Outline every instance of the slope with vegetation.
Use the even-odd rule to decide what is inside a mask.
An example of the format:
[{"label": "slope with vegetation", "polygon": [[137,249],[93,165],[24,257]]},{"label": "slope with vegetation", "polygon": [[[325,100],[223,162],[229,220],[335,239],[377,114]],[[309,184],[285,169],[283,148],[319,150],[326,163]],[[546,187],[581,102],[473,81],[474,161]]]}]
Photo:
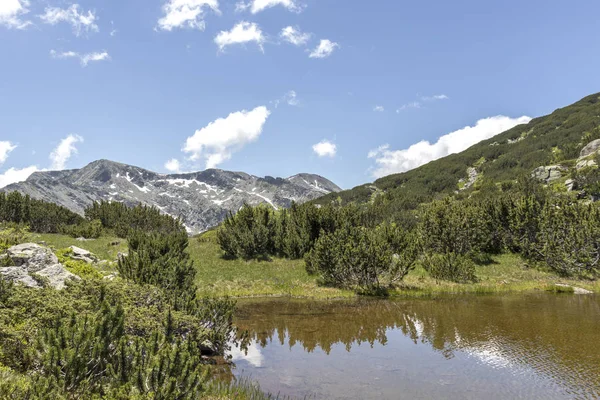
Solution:
[{"label": "slope with vegetation", "polygon": [[[226,299],[219,300],[199,297],[196,282],[196,269],[187,249],[188,237],[180,222],[147,207],[124,208],[119,204],[99,204],[89,210],[88,219],[76,218],[66,210],[44,202],[33,202],[25,196],[10,194],[7,201],[0,201],[0,213],[4,227],[0,234],[1,244],[4,249],[41,235],[51,241],[58,238],[64,244],[70,236],[47,232],[71,232],[95,221],[100,225],[103,237],[116,234],[122,239],[99,240],[106,245],[126,240],[128,254],[119,256],[114,266],[119,273],[105,278],[97,266],[74,260],[73,249],[57,250],[58,259],[69,269],[74,269],[82,279],[67,282],[63,290],[56,290],[39,280],[41,288],[27,287],[0,276],[0,399],[65,399],[69,398],[96,399],[168,399],[229,398],[231,393],[237,393],[240,398],[266,398],[253,385],[246,383],[235,387],[211,382],[211,356],[225,355],[235,331],[232,321],[234,303]],[[43,219],[44,210],[58,211]],[[3,265],[14,260],[3,257]],[[27,225],[35,227],[30,234]]]},{"label": "slope with vegetation", "polygon": [[[530,124],[514,128],[458,154],[436,161],[410,172],[389,176],[369,185],[331,196],[326,196],[313,203],[278,212],[261,207],[247,207],[227,219],[217,232],[219,244],[227,257],[249,259],[273,256],[304,260],[307,272],[314,275],[322,285],[352,290],[362,293],[389,293],[409,289],[410,274],[417,270],[425,271],[434,282],[450,282],[484,290],[479,283],[487,265],[492,265],[498,257],[515,260],[511,255],[518,255],[527,269],[552,274],[557,278],[579,280],[580,285],[595,288],[600,274],[600,206],[594,202],[600,191],[600,176],[597,153],[600,147],[600,95],[592,95],[549,116],[535,119]],[[523,288],[541,287],[524,283]]]},{"label": "slope with vegetation", "polygon": [[[406,210],[416,209],[418,205],[453,193],[461,187],[461,182],[469,181],[469,169],[474,168],[477,172],[478,178],[476,184],[471,187],[472,192],[481,186],[489,184],[503,185],[512,185],[518,177],[531,174],[536,168],[543,166],[560,166],[565,177],[578,178],[577,160],[581,151],[589,142],[600,138],[600,92],[586,97],[573,104],[555,111],[550,115],[533,119],[530,123],[517,126],[490,139],[483,141],[460,153],[448,156],[407,172],[386,176],[372,183],[359,186],[353,189],[326,195],[314,201],[315,204],[327,204],[333,201],[340,201],[345,204],[375,202],[382,215],[402,220]],[[580,179],[581,186],[585,185],[584,179]]]}]

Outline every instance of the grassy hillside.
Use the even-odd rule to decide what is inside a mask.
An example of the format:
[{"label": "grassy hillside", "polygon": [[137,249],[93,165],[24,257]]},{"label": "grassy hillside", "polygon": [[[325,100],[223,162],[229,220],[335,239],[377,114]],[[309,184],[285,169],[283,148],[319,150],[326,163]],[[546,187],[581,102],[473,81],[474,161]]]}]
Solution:
[{"label": "grassy hillside", "polygon": [[394,208],[414,208],[417,204],[428,201],[437,196],[456,191],[461,186],[459,181],[468,179],[468,168],[475,167],[478,173],[478,185],[487,182],[498,183],[515,181],[522,174],[530,174],[536,167],[558,164],[572,169],[581,150],[590,141],[600,138],[600,92],[589,96],[569,106],[557,110],[547,116],[533,119],[529,124],[517,126],[490,139],[481,142],[462,152],[434,161],[408,172],[390,175],[380,179],[371,184],[367,184],[345,191],[325,196],[315,201],[319,204],[325,204],[339,198],[345,203],[351,202],[362,203],[369,201],[377,194],[385,193],[389,201],[394,204]]}]

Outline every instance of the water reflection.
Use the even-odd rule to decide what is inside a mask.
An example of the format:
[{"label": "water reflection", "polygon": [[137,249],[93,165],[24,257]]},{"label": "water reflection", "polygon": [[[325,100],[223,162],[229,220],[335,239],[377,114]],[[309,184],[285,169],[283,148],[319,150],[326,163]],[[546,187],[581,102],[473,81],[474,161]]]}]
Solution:
[{"label": "water reflection", "polygon": [[399,393],[416,398],[547,398],[600,397],[600,298],[591,296],[558,296],[557,295],[495,296],[393,301],[375,300],[320,302],[281,299],[271,300],[249,300],[240,302],[236,324],[241,328],[248,331],[252,340],[247,354],[239,349],[234,352],[238,375],[249,375],[258,380],[266,390],[299,396],[312,395],[318,398],[398,398]]}]

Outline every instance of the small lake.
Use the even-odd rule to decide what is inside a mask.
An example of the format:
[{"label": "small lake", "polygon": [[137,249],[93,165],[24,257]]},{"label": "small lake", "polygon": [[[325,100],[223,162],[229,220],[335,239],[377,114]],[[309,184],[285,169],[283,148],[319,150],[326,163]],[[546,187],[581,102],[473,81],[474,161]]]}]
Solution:
[{"label": "small lake", "polygon": [[236,323],[240,329],[248,331],[251,341],[247,351],[233,349],[234,375],[258,381],[263,391],[298,398],[333,399],[543,399],[600,398],[600,296],[532,294],[521,295],[449,297],[431,300],[388,300],[310,301],[287,299],[239,300]]}]

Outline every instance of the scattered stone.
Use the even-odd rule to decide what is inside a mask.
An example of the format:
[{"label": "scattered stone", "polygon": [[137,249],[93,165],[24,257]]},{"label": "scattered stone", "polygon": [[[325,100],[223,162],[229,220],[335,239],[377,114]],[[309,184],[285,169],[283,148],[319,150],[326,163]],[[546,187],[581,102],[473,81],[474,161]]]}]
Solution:
[{"label": "scattered stone", "polygon": [[596,166],[596,164],[595,160],[589,159],[580,159],[577,161],[576,168],[578,170],[583,169],[583,168]]},{"label": "scattered stone", "polygon": [[567,168],[559,165],[553,165],[551,166],[542,166],[535,169],[532,173],[532,177],[539,180],[543,181],[547,184],[556,180],[561,179],[563,172],[567,171]]},{"label": "scattered stone", "polygon": [[593,154],[600,150],[600,139],[597,139],[589,143],[581,150],[580,154],[580,158],[583,158]]},{"label": "scattered stone", "polygon": [[106,280],[111,281],[115,279],[118,275],[117,273],[111,273],[111,274],[104,276],[103,279]]},{"label": "scattered stone", "polygon": [[46,242],[44,241],[38,241],[37,244],[44,246],[46,246]]},{"label": "scattered stone", "polygon": [[116,246],[120,245],[120,241],[114,241],[109,244],[111,246]]},{"label": "scattered stone", "polygon": [[569,179],[565,181],[565,185],[566,187],[569,192],[574,190],[575,185],[575,181],[573,179]]},{"label": "scattered stone", "polygon": [[96,239],[87,239],[83,237],[79,237],[75,239],[78,241],[83,241],[81,242],[92,241]]},{"label": "scattered stone", "polygon": [[467,170],[468,177],[466,181],[462,178],[459,182],[463,183],[464,182],[463,186],[458,189],[461,190],[465,190],[473,186],[477,180],[478,176],[478,173],[475,167],[469,167]]},{"label": "scattered stone", "polygon": [[569,288],[573,288],[574,292],[572,293],[577,294],[593,294],[593,292],[589,290],[565,284],[556,284],[556,286]]},{"label": "scattered stone", "polygon": [[0,268],[0,274],[5,278],[15,282],[18,282],[28,287],[37,288],[41,288],[40,283],[31,275],[34,274],[48,279],[49,286],[59,290],[65,287],[65,282],[69,279],[79,280],[80,278],[66,270],[59,262],[55,254],[48,248],[32,243],[26,243],[9,248],[6,253],[7,260],[12,266]]},{"label": "scattered stone", "polygon": [[74,246],[70,246],[70,248],[72,252],[69,256],[73,259],[76,260],[80,260],[90,264],[94,263],[99,261],[98,257],[96,256],[92,253],[84,249]]}]

